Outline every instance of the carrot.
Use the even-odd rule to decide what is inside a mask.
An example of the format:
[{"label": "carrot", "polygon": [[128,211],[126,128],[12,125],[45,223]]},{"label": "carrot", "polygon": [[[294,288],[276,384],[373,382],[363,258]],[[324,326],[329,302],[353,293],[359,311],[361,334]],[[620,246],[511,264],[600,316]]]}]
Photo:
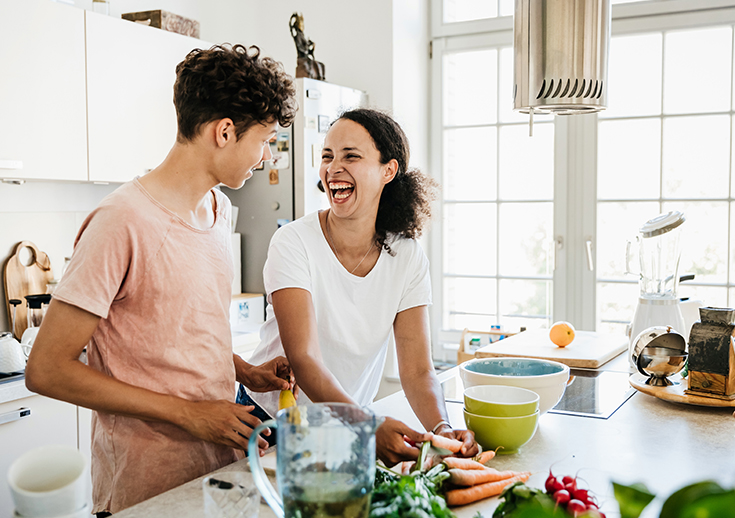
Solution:
[{"label": "carrot", "polygon": [[489,482],[470,487],[450,490],[446,492],[446,501],[449,506],[456,506],[469,504],[490,497],[499,495],[505,487],[518,481],[527,481],[531,473],[525,472],[516,476],[498,481],[494,482]]},{"label": "carrot", "polygon": [[487,451],[485,451],[480,453],[472,459],[476,460],[479,463],[484,465],[489,461],[495,457],[496,453],[495,451],[491,450]]},{"label": "carrot", "polygon": [[457,440],[438,435],[432,435],[431,440],[432,445],[438,448],[442,448],[450,451],[454,453],[459,452],[463,444],[462,442]]},{"label": "carrot", "polygon": [[449,469],[450,477],[449,481],[456,485],[467,486],[472,486],[489,482],[494,482],[527,474],[530,476],[529,472],[500,471],[490,468],[485,468],[481,470],[473,470]]},{"label": "carrot", "polygon": [[464,458],[448,456],[443,458],[442,462],[443,461],[447,468],[454,468],[468,470],[478,470],[487,469],[484,465],[472,458]]}]

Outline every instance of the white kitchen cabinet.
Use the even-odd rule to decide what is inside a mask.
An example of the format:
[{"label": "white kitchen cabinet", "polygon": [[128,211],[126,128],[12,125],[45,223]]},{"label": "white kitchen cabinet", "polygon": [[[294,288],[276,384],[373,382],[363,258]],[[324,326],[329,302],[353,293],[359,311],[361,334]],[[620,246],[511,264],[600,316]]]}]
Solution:
[{"label": "white kitchen cabinet", "polygon": [[0,177],[5,178],[86,181],[87,177],[87,149],[85,80],[84,10],[43,0],[0,0],[0,133]]},{"label": "white kitchen cabinet", "polygon": [[123,182],[144,174],[161,163],[175,142],[177,125],[173,100],[173,87],[175,80],[175,67],[192,49],[210,46],[200,40],[87,11],[86,16],[89,147],[89,180],[94,181]]},{"label": "white kitchen cabinet", "polygon": [[0,484],[0,516],[12,516],[14,508],[7,481],[7,473],[11,464],[24,453],[38,446],[51,445],[61,445],[77,447],[78,436],[77,407],[70,404],[38,395],[32,396],[0,404],[0,416],[13,412],[21,408],[30,409],[30,415],[21,419],[0,424]]}]

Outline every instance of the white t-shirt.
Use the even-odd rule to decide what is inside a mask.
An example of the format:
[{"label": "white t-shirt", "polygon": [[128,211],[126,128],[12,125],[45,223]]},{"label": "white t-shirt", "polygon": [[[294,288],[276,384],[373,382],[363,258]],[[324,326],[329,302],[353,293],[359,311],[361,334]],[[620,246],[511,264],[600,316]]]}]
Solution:
[{"label": "white t-shirt", "polygon": [[[267,317],[260,334],[261,342],[249,362],[258,365],[284,353],[274,313],[271,305],[273,292],[286,288],[299,288],[310,291],[315,312],[320,349],[325,365],[337,379],[345,391],[360,405],[370,405],[378,390],[393,325],[397,313],[415,307],[431,304],[431,288],[428,259],[417,241],[400,237],[389,242],[394,255],[382,250],[375,267],[364,277],[352,275],[342,265],[332,251],[322,231],[316,211],[281,228],[272,237],[264,270],[264,282],[267,295]],[[250,393],[251,397],[274,417],[278,406],[278,392]],[[309,400],[302,392],[300,402]]]}]

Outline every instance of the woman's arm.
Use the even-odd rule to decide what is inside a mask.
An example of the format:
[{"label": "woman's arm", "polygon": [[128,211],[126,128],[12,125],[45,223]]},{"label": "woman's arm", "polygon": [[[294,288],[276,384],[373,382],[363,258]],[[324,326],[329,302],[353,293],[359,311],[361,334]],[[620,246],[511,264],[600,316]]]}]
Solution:
[{"label": "woman's arm", "polygon": [[[205,401],[195,402],[133,386],[115,379],[82,363],[78,359],[98,325],[100,317],[74,306],[56,300],[52,300],[31,351],[25,374],[27,387],[33,392],[103,412],[129,416],[144,420],[169,422],[182,428],[200,439],[241,449],[247,449],[248,438],[252,430],[241,421],[255,427],[260,421],[249,413],[252,408],[225,401]],[[259,442],[261,448],[268,448],[265,440],[260,437]]]},{"label": "woman's arm", "polygon": [[314,402],[340,402],[356,404],[354,400],[345,392],[336,378],[324,364],[320,349],[313,303],[310,291],[298,288],[285,288],[272,293],[271,299],[283,347],[300,389]]},{"label": "woman's arm", "polygon": [[[419,306],[399,312],[394,323],[394,330],[401,385],[414,412],[426,429],[430,431],[442,421],[448,422],[448,418],[442,388],[435,373],[431,356],[429,318],[427,306]],[[474,434],[467,430],[454,430],[448,425],[441,425],[435,433],[458,439],[464,442],[461,453],[466,456],[474,455],[480,451],[474,439]]]}]

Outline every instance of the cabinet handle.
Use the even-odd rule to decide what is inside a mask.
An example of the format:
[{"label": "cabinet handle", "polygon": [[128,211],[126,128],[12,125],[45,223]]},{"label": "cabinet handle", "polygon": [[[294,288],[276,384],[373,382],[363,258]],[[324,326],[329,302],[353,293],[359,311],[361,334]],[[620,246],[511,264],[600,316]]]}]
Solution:
[{"label": "cabinet handle", "polygon": [[592,250],[593,244],[591,239],[587,239],[585,242],[586,249],[587,263],[589,271],[594,271],[594,266],[593,255]]},{"label": "cabinet handle", "polygon": [[23,162],[20,160],[0,160],[0,169],[15,170],[23,169]]},{"label": "cabinet handle", "polygon": [[22,407],[21,408],[4,413],[0,415],[0,425],[11,422],[16,421],[31,415],[31,408]]}]

